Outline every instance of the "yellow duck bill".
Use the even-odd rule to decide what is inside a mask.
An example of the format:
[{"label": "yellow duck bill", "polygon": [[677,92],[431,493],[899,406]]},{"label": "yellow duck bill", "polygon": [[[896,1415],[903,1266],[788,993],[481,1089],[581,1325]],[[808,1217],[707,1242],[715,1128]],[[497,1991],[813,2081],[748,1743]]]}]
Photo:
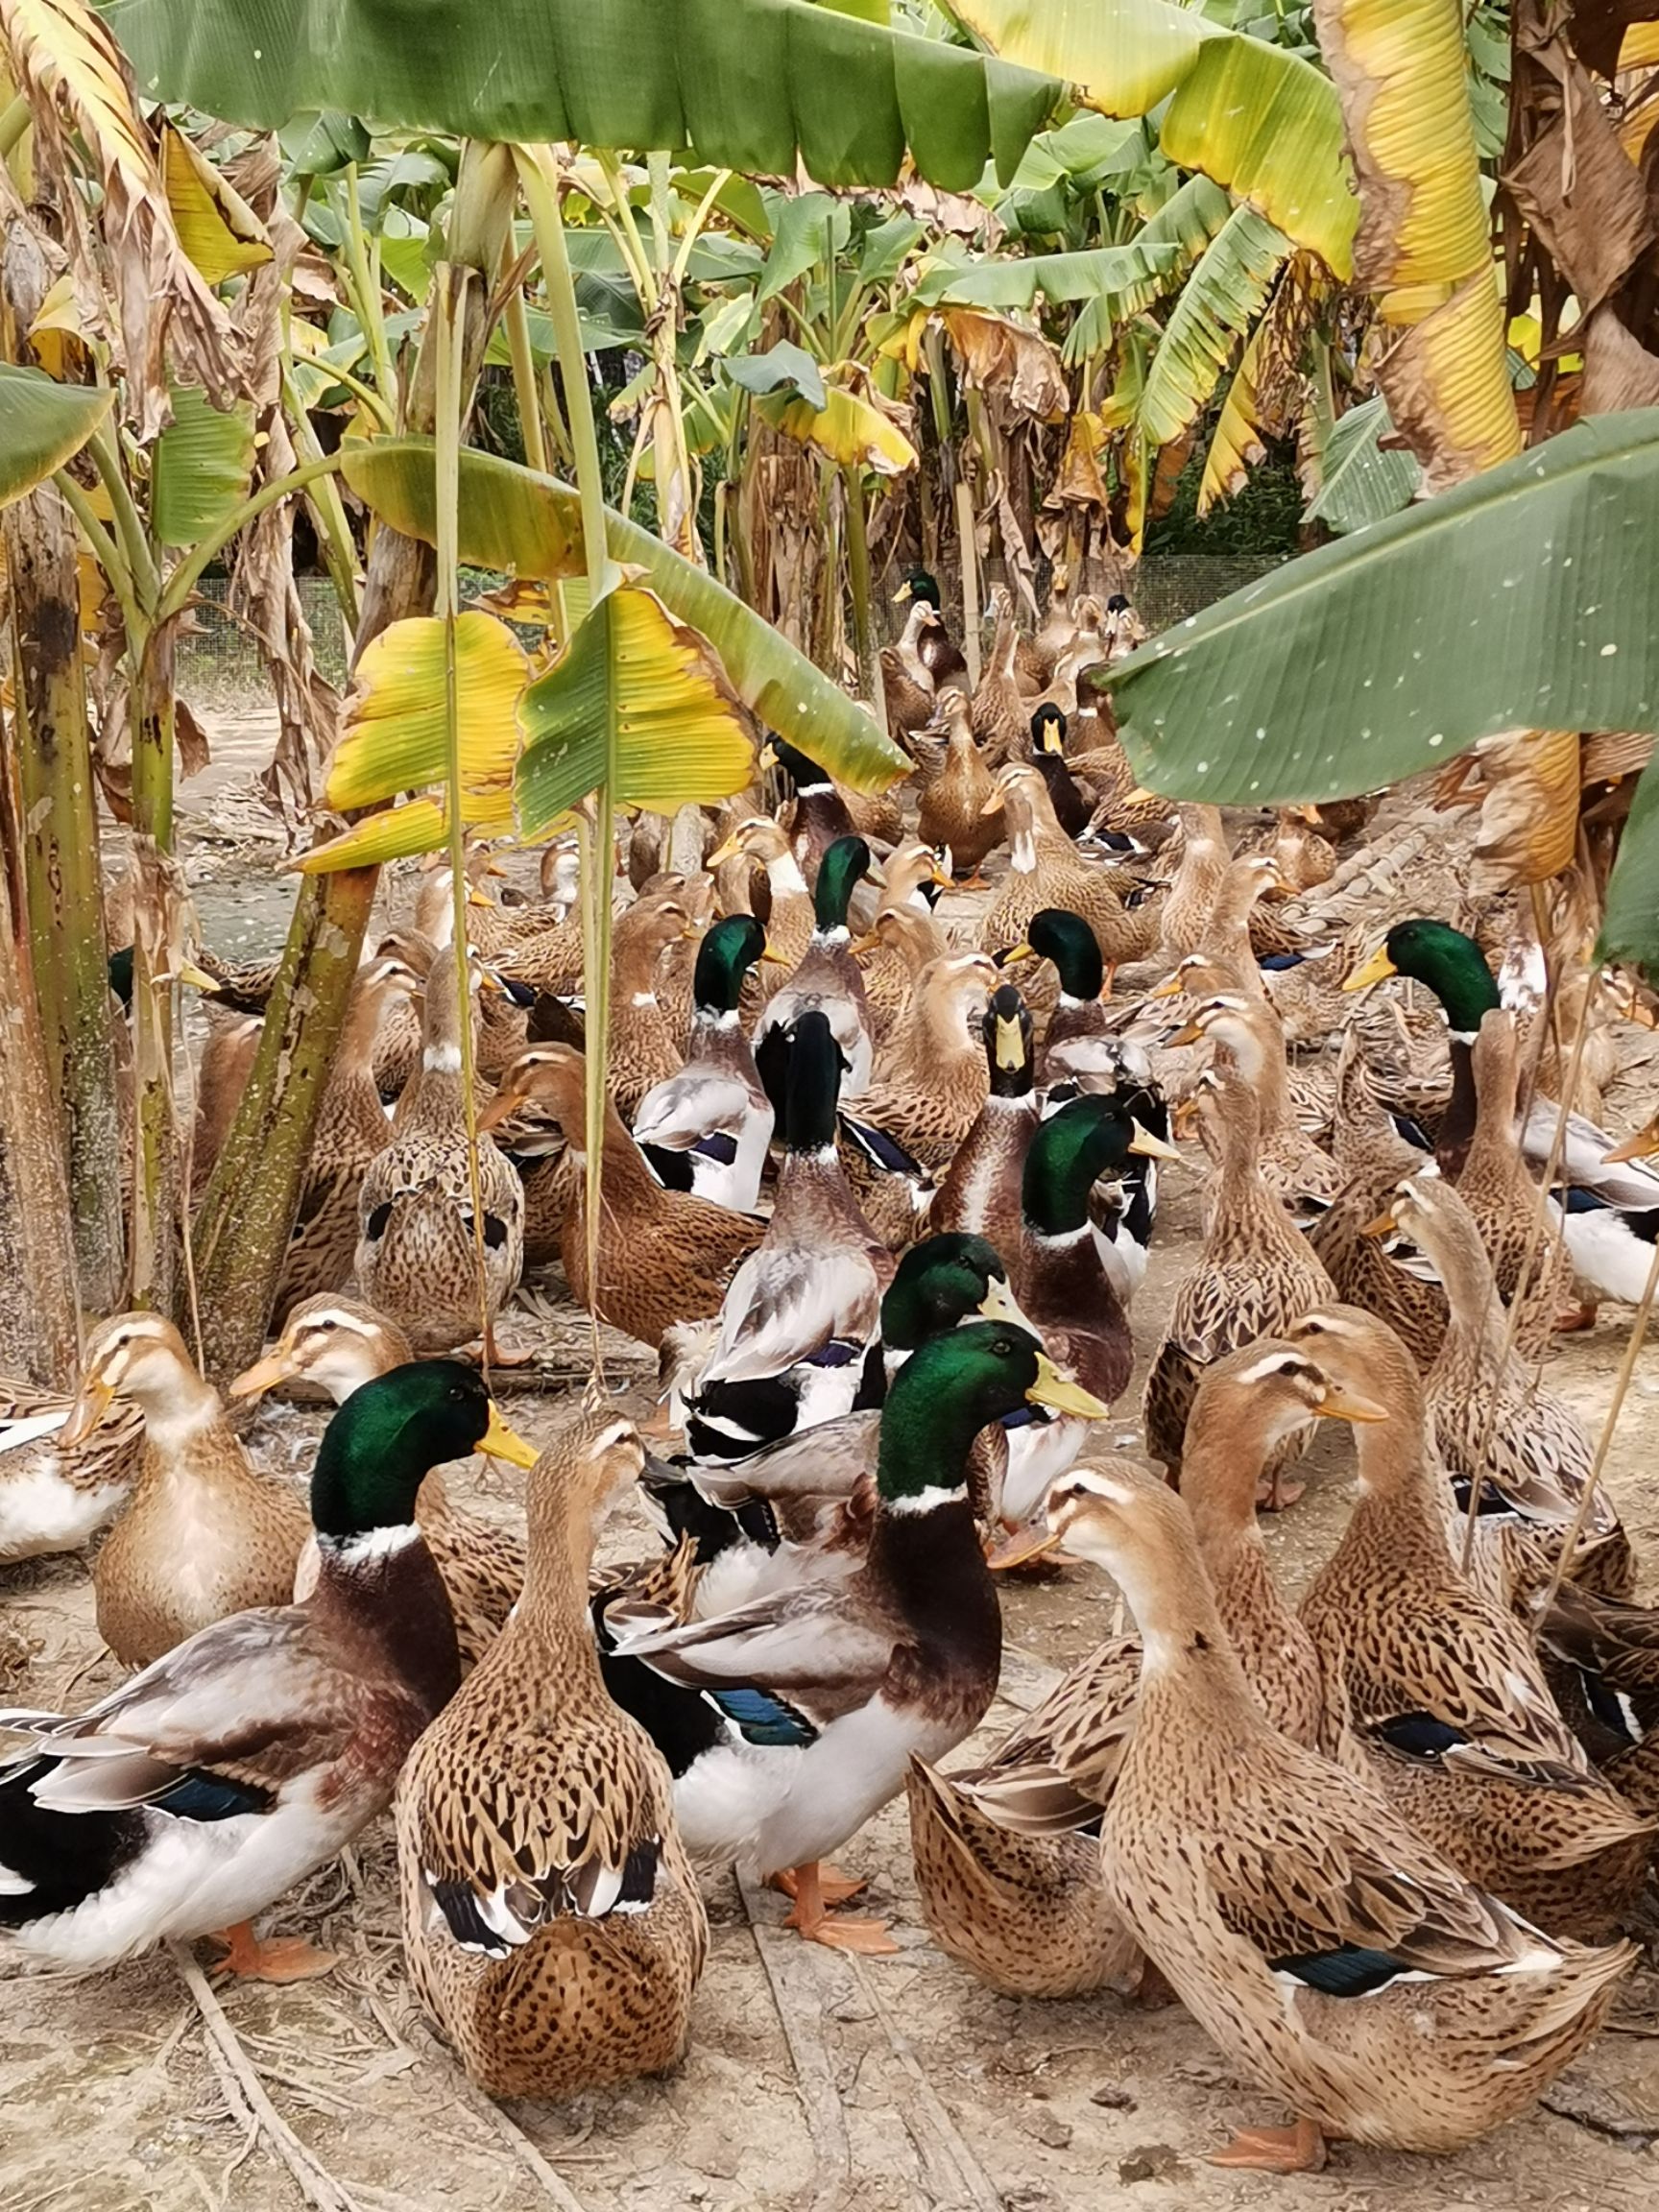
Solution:
[{"label": "yellow duck bill", "polygon": [[479,1454],[502,1459],[526,1471],[535,1466],[540,1456],[538,1449],[519,1435],[508,1424],[493,1399],[490,1407],[490,1425],[477,1447]]},{"label": "yellow duck bill", "polygon": [[1085,1419],[1095,1420],[1108,1418],[1109,1408],[1083,1386],[1062,1373],[1045,1353],[1038,1353],[1038,1378],[1025,1394],[1028,1401],[1060,1412],[1071,1413]]},{"label": "yellow duck bill", "polygon": [[1399,973],[1384,945],[1379,947],[1360,968],[1344,979],[1340,989],[1345,993],[1356,993],[1379,983]]}]

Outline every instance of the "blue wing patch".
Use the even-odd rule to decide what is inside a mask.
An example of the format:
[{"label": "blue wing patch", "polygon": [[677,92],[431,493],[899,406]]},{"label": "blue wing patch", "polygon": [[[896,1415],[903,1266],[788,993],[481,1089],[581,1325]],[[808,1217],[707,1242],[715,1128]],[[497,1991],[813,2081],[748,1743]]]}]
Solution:
[{"label": "blue wing patch", "polygon": [[1362,1996],[1381,1989],[1408,1970],[1401,1960],[1382,1951],[1347,1944],[1329,1952],[1286,1957],[1268,1961],[1272,1972],[1289,1974],[1310,1987],[1335,1999]]},{"label": "blue wing patch", "polygon": [[759,1747],[805,1747],[817,1740],[817,1731],[808,1720],[780,1698],[758,1688],[739,1686],[733,1688],[704,1691],[705,1695],[748,1743]]},{"label": "blue wing patch", "polygon": [[200,1769],[191,1769],[149,1801],[153,1807],[180,1817],[204,1823],[268,1811],[273,1801],[270,1791]]}]

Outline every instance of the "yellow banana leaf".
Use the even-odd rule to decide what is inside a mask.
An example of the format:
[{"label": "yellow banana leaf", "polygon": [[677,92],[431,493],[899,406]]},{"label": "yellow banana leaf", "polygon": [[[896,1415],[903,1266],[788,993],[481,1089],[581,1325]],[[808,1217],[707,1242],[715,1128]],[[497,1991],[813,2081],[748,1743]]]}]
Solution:
[{"label": "yellow banana leaf", "polygon": [[[344,813],[444,783],[446,768],[444,623],[433,617],[415,617],[393,623],[371,643],[360,660],[344,733],[329,764],[323,794],[325,806]],[[457,617],[455,641],[463,817],[471,826],[504,829],[512,819],[512,777],[520,740],[516,712],[529,674],[529,661],[509,628],[491,614],[470,609]],[[372,818],[303,857],[304,872],[319,873],[436,849],[445,835],[444,805],[424,799]]]},{"label": "yellow banana leaf", "polygon": [[1504,320],[1495,274],[1468,87],[1463,17],[1459,0],[1316,0],[1320,42],[1341,98],[1360,186],[1361,225],[1355,251],[1355,278],[1377,296],[1381,319],[1396,335],[1379,362],[1378,375],[1393,422],[1424,466],[1426,491],[1438,491],[1520,451],[1521,433],[1506,364]]},{"label": "yellow banana leaf", "polygon": [[1161,141],[1171,159],[1224,185],[1345,277],[1349,274],[1357,211],[1343,152],[1343,115],[1332,84],[1315,67],[1283,48],[1211,24],[1199,11],[1166,0],[952,0],[951,12],[1004,60],[1074,82],[1088,106],[1118,117],[1144,115],[1167,98]]},{"label": "yellow banana leaf", "polygon": [[1269,322],[1263,318],[1244,349],[1213,434],[1199,488],[1195,511],[1201,517],[1218,501],[1225,501],[1242,487],[1250,469],[1264,459],[1265,448],[1259,422],[1258,378]]},{"label": "yellow banana leaf", "polygon": [[608,779],[615,803],[670,813],[686,804],[712,804],[744,788],[757,772],[752,726],[713,656],[697,633],[674,621],[655,593],[627,584],[607,595],[585,618],[560,661],[523,694],[518,715],[527,738],[514,780],[520,833],[532,839]]},{"label": "yellow banana leaf", "polygon": [[888,477],[902,474],[916,465],[918,456],[908,439],[878,405],[850,389],[829,382],[833,371],[826,373],[826,405],[819,410],[804,397],[789,398],[780,409],[776,425],[802,444],[812,445],[837,465],[857,465]]},{"label": "yellow banana leaf", "polygon": [[272,250],[253,212],[183,133],[171,126],[162,127],[161,160],[163,185],[181,247],[204,279],[213,286],[272,260]]}]

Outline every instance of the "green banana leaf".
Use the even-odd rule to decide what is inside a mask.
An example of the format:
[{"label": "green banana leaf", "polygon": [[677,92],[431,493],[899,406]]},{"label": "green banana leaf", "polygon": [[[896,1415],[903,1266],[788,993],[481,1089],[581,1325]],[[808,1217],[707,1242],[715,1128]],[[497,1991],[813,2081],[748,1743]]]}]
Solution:
[{"label": "green banana leaf", "polygon": [[1093,301],[1100,297],[1152,294],[1183,256],[1178,243],[1146,244],[1139,239],[1128,244],[1083,251],[998,260],[984,259],[934,265],[921,277],[907,300],[912,306],[956,305],[1031,309],[1039,294],[1052,301]]},{"label": "green banana leaf", "polygon": [[223,412],[212,406],[200,387],[180,387],[172,391],[173,421],[156,442],[153,468],[150,518],[152,531],[161,544],[175,549],[194,545],[227,522],[248,496],[254,456],[253,409],[246,400]]},{"label": "green banana leaf", "polygon": [[1247,805],[1315,801],[1371,790],[1446,762],[1479,737],[1511,729],[1659,730],[1659,626],[1653,619],[1653,579],[1659,572],[1659,408],[1590,419],[1526,453],[1355,536],[1302,556],[1152,641],[1105,678],[1138,780],[1173,797]]},{"label": "green banana leaf", "polygon": [[920,175],[947,190],[969,191],[992,159],[1005,183],[1062,95],[1055,79],[937,40],[902,34],[798,0],[680,0],[670,12],[657,0],[103,0],[103,11],[147,97],[191,105],[226,121],[275,129],[305,110],[345,110],[455,134],[516,142],[574,141],[599,147],[694,149],[702,160],[756,174],[793,176],[799,159],[825,185],[881,185],[895,182],[907,150]]},{"label": "green banana leaf", "polygon": [[1415,495],[1421,480],[1421,469],[1409,450],[1386,449],[1379,442],[1393,430],[1384,397],[1379,395],[1343,414],[1332,429],[1324,457],[1324,481],[1304,515],[1304,521],[1321,521],[1336,534],[1347,535],[1402,511]]},{"label": "green banana leaf", "polygon": [[1148,370],[1138,414],[1138,425],[1154,450],[1181,437],[1209,400],[1234,351],[1262,310],[1276,275],[1291,250],[1290,240],[1246,204],[1235,209],[1184,283]]},{"label": "green banana leaf", "polygon": [[1659,979],[1659,779],[1651,763],[1640,779],[1608,888],[1605,913],[1597,956],[1607,962],[1629,962],[1641,967],[1651,981]]},{"label": "green banana leaf", "polygon": [[60,384],[36,371],[0,363],[0,507],[24,496],[79,450],[108,413],[113,397],[111,390]]},{"label": "green banana leaf", "polygon": [[[865,710],[716,580],[673,552],[655,536],[607,510],[607,543],[613,561],[637,569],[676,619],[700,633],[713,647],[733,688],[751,710],[854,788],[878,792],[908,771],[908,761]],[[525,577],[559,578],[578,576],[585,566],[578,496],[574,488],[498,457],[464,450],[460,459],[459,554],[463,562]],[[405,534],[435,543],[434,458],[430,440],[399,437],[346,446],[342,467],[349,485],[381,518]]]}]

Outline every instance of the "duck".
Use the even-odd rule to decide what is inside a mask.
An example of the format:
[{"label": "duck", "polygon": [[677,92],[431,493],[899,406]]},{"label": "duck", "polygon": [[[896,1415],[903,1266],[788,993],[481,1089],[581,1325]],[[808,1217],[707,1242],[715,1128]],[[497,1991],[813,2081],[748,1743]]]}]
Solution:
[{"label": "duck", "polygon": [[1185,1046],[1207,1041],[1225,1054],[1258,1097],[1259,1165],[1262,1182],[1298,1221],[1314,1214],[1336,1196],[1344,1181],[1334,1160],[1309,1137],[1295,1113],[1282,1022],[1264,997],[1222,991],[1200,1002],[1191,1020],[1169,1040],[1170,1046]]},{"label": "duck", "polygon": [[[1486,1014],[1469,1053],[1478,1108],[1473,1136],[1453,1182],[1477,1221],[1505,1307],[1519,1306],[1514,1341],[1526,1357],[1541,1358],[1570,1299],[1571,1270],[1556,1214],[1526,1165],[1516,1132],[1516,1106],[1520,1070],[1514,1017],[1504,1009]],[[1438,1146],[1436,1160],[1446,1168]]]},{"label": "duck", "polygon": [[[1593,1479],[1595,1446],[1578,1414],[1561,1399],[1534,1386],[1531,1373],[1511,1348],[1505,1357],[1503,1309],[1479,1228],[1457,1191],[1430,1161],[1397,1184],[1387,1208],[1369,1225],[1374,1233],[1396,1228],[1427,1255],[1446,1291],[1450,1321],[1425,1384],[1430,1424],[1459,1505],[1455,1549],[1490,1564],[1480,1585],[1502,1601],[1527,1611],[1527,1597],[1553,1578],[1564,1533],[1576,1523],[1581,1502]],[[1629,1541],[1604,1490],[1598,1488],[1580,1532],[1592,1548],[1574,1563],[1573,1574],[1610,1598],[1626,1600],[1634,1594],[1635,1563]],[[1479,1483],[1479,1501],[1470,1523],[1470,1489]]]},{"label": "duck", "polygon": [[1049,962],[1056,974],[1058,989],[1044,1036],[1039,1072],[1044,1087],[1072,1086],[1079,1091],[1116,1089],[1127,1073],[1150,1075],[1142,1058],[1125,1056],[1133,1051],[1110,1026],[1113,1017],[1108,1008],[1104,965],[1095,933],[1082,915],[1063,907],[1041,908],[1031,917],[1023,939],[1003,956],[1004,969],[1033,958]]},{"label": "duck", "polygon": [[781,1108],[783,1157],[774,1207],[760,1242],[738,1265],[722,1303],[717,1338],[688,1402],[687,1439],[695,1458],[736,1459],[755,1448],[849,1410],[858,1388],[867,1351],[877,1333],[882,1293],[892,1276],[893,1259],[862,1214],[843,1170],[836,1145],[836,1106],[841,1056],[826,1013],[811,1007],[780,1036],[787,1046]]},{"label": "duck", "polygon": [[825,769],[797,746],[772,733],[761,755],[761,768],[778,768],[789,782],[791,797],[778,817],[807,884],[814,883],[823,857],[837,838],[856,834],[847,800]]},{"label": "duck", "polygon": [[1575,1575],[1535,1610],[1539,1654],[1563,1712],[1599,1768],[1633,1809],[1646,1817],[1659,1816],[1659,1609],[1615,1600],[1584,1587]]},{"label": "duck", "polygon": [[398,1010],[407,1007],[423,983],[421,975],[403,958],[375,957],[361,969],[352,986],[335,1060],[324,1094],[276,1300],[278,1316],[308,1296],[343,1287],[351,1270],[358,1235],[359,1194],[370,1163],[387,1144],[388,1127],[374,1070],[376,1043],[384,1023]]},{"label": "duck", "polygon": [[1011,846],[1011,866],[1001,893],[982,919],[980,944],[988,952],[1006,951],[1026,942],[1033,915],[1044,908],[1062,907],[1082,917],[1090,925],[1107,967],[1146,955],[1157,942],[1159,928],[1157,904],[1128,910],[1114,886],[1113,872],[1084,860],[1059,827],[1042,775],[1031,765],[1017,762],[998,772],[997,792],[987,805],[1003,815]]},{"label": "duck", "polygon": [[880,1059],[910,1006],[918,977],[928,962],[943,957],[954,948],[926,903],[886,901],[876,915],[872,930],[854,944],[864,974],[867,1004],[877,1058]]},{"label": "duck", "polygon": [[1171,1986],[1230,2062],[1289,2104],[1292,2128],[1244,2129],[1214,2162],[1274,2172],[1318,2170],[1329,2134],[1385,2149],[1450,2153],[1526,2107],[1600,2026],[1636,1953],[1624,1942],[1593,1949],[1553,1941],[1466,1878],[1362,1779],[1279,1731],[1262,1709],[1221,1619],[1186,1504],[1158,1482],[1077,1468],[1057,1490],[1049,1520],[1067,1551],[1103,1564],[1124,1591],[1142,1636],[1136,1719],[1101,1825],[1101,1859],[1108,1897]]},{"label": "duck", "polygon": [[675,945],[694,942],[700,934],[685,900],[673,895],[639,899],[628,912],[629,927],[618,926],[613,950],[612,1016],[606,1056],[607,1081],[618,1111],[631,1124],[646,1094],[677,1074],[683,1064],[681,1042],[685,1030],[660,994],[659,984],[665,957]]},{"label": "duck", "polygon": [[[1106,1896],[1097,1830],[1133,1728],[1141,1649],[1135,1636],[1113,1635],[1070,1671],[979,1766],[947,1774],[914,1761],[907,1780],[912,1843],[925,1918],[941,1948],[991,1986],[1007,1995],[1064,1998],[1134,1983],[1141,1948]],[[1270,1574],[1254,1509],[1259,1482],[1284,1437],[1313,1418],[1369,1418],[1369,1405],[1343,1398],[1310,1360],[1282,1341],[1264,1337],[1208,1369],[1194,1404],[1182,1484],[1223,1623],[1238,1649],[1254,1692],[1273,1724],[1293,1741],[1313,1746],[1327,1727],[1324,1679],[1311,1640],[1283,1600]],[[1088,1466],[1135,1483],[1143,1474],[1133,1461],[1103,1456]]]},{"label": "duck", "polygon": [[[1261,1110],[1256,1090],[1240,1070],[1213,1068],[1202,1077],[1192,1099],[1198,1129],[1216,1170],[1207,1195],[1205,1237],[1199,1258],[1178,1287],[1165,1334],[1147,1374],[1142,1411],[1148,1449],[1173,1479],[1179,1474],[1186,1427],[1203,1366],[1263,1334],[1287,1335],[1289,1322],[1334,1297],[1331,1281],[1263,1181],[1260,1166]],[[1311,1438],[1310,1425],[1286,1440],[1283,1456],[1270,1470],[1264,1503],[1272,1511],[1294,1503],[1301,1487],[1285,1479],[1286,1470],[1303,1455]]]},{"label": "duck", "polygon": [[135,1404],[113,1396],[72,1444],[64,1439],[76,1410],[75,1397],[38,1388],[25,1380],[0,1376],[0,1565],[78,1550],[104,1527],[128,1497],[139,1466],[144,1441],[144,1415]]},{"label": "duck", "polygon": [[589,1277],[586,1196],[586,1080],[584,1056],[566,1044],[528,1047],[504,1072],[501,1084],[478,1118],[481,1133],[498,1128],[527,1107],[553,1119],[565,1137],[575,1184],[572,1206],[561,1231],[560,1249],[572,1294],[586,1310],[657,1350],[672,1326],[718,1313],[731,1275],[760,1240],[764,1223],[690,1193],[670,1190],[658,1181],[610,1098],[606,1097],[601,1178],[602,1205],[596,1282]]},{"label": "duck", "polygon": [[1550,1694],[1525,1625],[1459,1573],[1447,1540],[1444,1475],[1432,1446],[1424,1385],[1410,1356],[1381,1321],[1355,1309],[1332,1305],[1312,1310],[1284,1332],[1342,1388],[1359,1391],[1386,1410],[1387,1420],[1357,1431],[1359,1493],[1343,1536],[1303,1599],[1301,1617],[1348,1704],[1348,1744],[1404,1819],[1464,1873],[1551,1934],[1594,1941],[1611,1926],[1644,1883],[1653,1832],[1595,1771]]},{"label": "duck", "polygon": [[[473,1196],[461,1055],[462,1007],[476,987],[474,965],[452,946],[436,954],[426,983],[421,1066],[399,1104],[398,1119],[387,1144],[367,1166],[359,1190],[355,1275],[362,1296],[399,1324],[418,1355],[446,1351],[483,1334],[487,1358],[493,1360],[493,1323],[517,1286],[523,1262],[523,1185],[495,1144],[480,1141],[476,1149],[478,1201]],[[483,1219],[475,1224],[472,1207],[480,1200]]]},{"label": "duck", "polygon": [[1188,802],[1174,809],[1182,834],[1180,854],[1161,914],[1158,952],[1171,965],[1207,949],[1213,913],[1231,864],[1231,851],[1219,807]]},{"label": "duck", "polygon": [[1370,1230],[1403,1177],[1412,1174],[1423,1162],[1423,1152],[1404,1137],[1377,1098],[1357,1033],[1351,1028],[1344,1031],[1337,1057],[1332,1152],[1343,1179],[1336,1196],[1312,1224],[1307,1240],[1330,1276],[1338,1300],[1378,1313],[1399,1335],[1425,1375],[1432,1367],[1444,1341],[1449,1312],[1444,1286],[1394,1262]]},{"label": "duck", "polygon": [[[1088,1096],[1069,1101],[1040,1124],[1029,1144],[1022,1177],[1022,1232],[1010,1261],[1010,1277],[1021,1310],[1062,1370],[1073,1376],[1095,1402],[1110,1407],[1128,1385],[1135,1357],[1126,1314],[1102,1263],[1088,1219],[1090,1191],[1099,1175],[1118,1169],[1132,1155],[1179,1157],[1140,1126],[1115,1097]],[[1001,1519],[1022,1538],[1053,1480],[1075,1458],[1086,1434],[1081,1422],[1022,1415],[1010,1433],[1008,1465],[1000,1503]]]},{"label": "duck", "polygon": [[1016,985],[1003,981],[991,995],[980,1022],[989,1088],[973,1125],[957,1149],[930,1203],[927,1219],[930,1232],[980,1234],[998,1251],[1014,1251],[1021,1230],[1021,1196],[1025,1161],[1043,1114],[1043,1094],[1036,1084],[1032,1018]]},{"label": "duck", "polygon": [[970,715],[973,733],[989,768],[995,770],[1014,759],[1031,759],[1030,708],[1015,675],[1015,661],[1019,642],[1012,595],[1004,585],[993,587],[989,608],[994,623],[993,640],[972,698]]},{"label": "duck", "polygon": [[[408,1340],[393,1321],[363,1302],[337,1292],[319,1294],[291,1309],[273,1349],[228,1383],[228,1395],[247,1402],[296,1380],[323,1389],[337,1407],[363,1385],[414,1361]],[[500,1527],[453,1504],[436,1468],[421,1482],[414,1514],[448,1593],[463,1671],[474,1666],[504,1624],[523,1589],[525,1553],[522,1536],[516,1528]],[[307,1565],[302,1557],[295,1594],[305,1595]]]},{"label": "duck", "polygon": [[933,677],[921,659],[920,642],[924,629],[933,620],[933,610],[920,599],[912,604],[902,636],[896,644],[883,647],[878,655],[889,735],[906,752],[910,751],[909,738],[931,719],[934,709]]},{"label": "duck", "polygon": [[842,1118],[843,1130],[859,1142],[878,1131],[929,1169],[948,1166],[972,1127],[986,1094],[987,1071],[978,1027],[998,974],[990,960],[975,951],[950,951],[928,962],[918,974],[908,1008],[891,1033],[873,1080]]},{"label": "duck", "polygon": [[724,1616],[629,1628],[616,1647],[675,1682],[699,1690],[725,1722],[717,1738],[677,1774],[675,1800],[683,1837],[695,1859],[735,1863],[752,1875],[776,1878],[793,1896],[787,1924],[806,1939],[873,1956],[898,1948],[879,1923],[833,1917],[830,1900],[848,1896],[847,1885],[824,1877],[823,1863],[902,1789],[912,1753],[935,1763],[977,1725],[995,1695],[1002,1649],[999,1605],[980,1550],[968,1492],[966,1466],[976,1431],[1027,1401],[1094,1417],[1096,1402],[1058,1375],[1029,1333],[1010,1323],[973,1322],[921,1344],[894,1377],[881,1415],[874,1520],[864,1562],[848,1577],[785,1587]]},{"label": "duck", "polygon": [[813,898],[815,923],[809,941],[795,969],[766,1001],[754,1037],[757,1048],[773,1029],[789,1030],[809,1008],[823,1011],[846,1064],[845,1095],[855,1096],[869,1085],[875,1054],[862,974],[853,951],[847,914],[854,885],[871,872],[871,851],[865,840],[854,835],[836,839],[823,855]]},{"label": "duck", "polygon": [[198,1630],[82,1715],[0,1711],[0,1724],[33,1740],[0,1768],[0,1945],[42,1966],[84,1972],[109,1968],[158,1944],[221,1933],[231,1971],[280,1982],[325,1973],[335,1961],[301,1939],[255,1938],[252,1920],[341,1850],[389,1805],[405,1756],[458,1686],[458,1653],[445,1588],[412,1517],[416,1494],[432,1466],[478,1449],[525,1448],[506,1428],[476,1373],[448,1360],[417,1363],[363,1386],[334,1415],[319,1446],[309,1495],[321,1563],[316,1587],[305,1600],[241,1609]]},{"label": "duck", "polygon": [[1094,807],[1074,778],[1066,759],[1067,716],[1058,705],[1046,700],[1029,718],[1029,753],[1046,786],[1056,819],[1062,830],[1075,841],[1087,830]]},{"label": "duck", "polygon": [[715,922],[699,945],[693,986],[694,1011],[681,1067],[643,1094],[633,1116],[633,1137],[660,1182],[737,1213],[754,1213],[774,1128],[774,1111],[757,1071],[753,1051],[740,1024],[739,1004],[744,981],[756,961],[771,958],[762,927],[751,916],[737,915]]},{"label": "duck", "polygon": [[98,1431],[112,1399],[120,1398],[143,1417],[143,1445],[131,1493],[98,1554],[92,1572],[99,1635],[123,1667],[144,1668],[210,1623],[248,1607],[279,1603],[289,1597],[307,1527],[303,1499],[286,1483],[254,1469],[228,1422],[218,1392],[200,1376],[176,1328],[159,1314],[129,1311],[107,1320],[88,1335],[75,1405],[59,1434],[60,1450],[76,1450]]},{"label": "duck", "polygon": [[206,1187],[234,1120],[256,1058],[263,1032],[263,1015],[216,1013],[209,1017],[209,1027],[195,1071],[196,1095],[190,1145],[190,1184],[192,1199],[199,1198]]},{"label": "duck", "polygon": [[691,2000],[708,1955],[708,1918],[675,1819],[670,1771],[644,1729],[611,1699],[602,1676],[587,1602],[596,1523],[639,1473],[644,1457],[635,1425],[604,1403],[575,1415],[536,1460],[528,1485],[529,1564],[523,1598],[498,1640],[414,1746],[396,1795],[400,1916],[412,1984],[428,2018],[458,2055],[470,2081],[489,2096],[567,2100],[585,2091],[672,2068],[686,2048]]},{"label": "duck", "polygon": [[967,677],[967,661],[945,623],[941,591],[935,577],[923,567],[911,569],[894,595],[895,603],[911,602],[912,612],[920,605],[931,610],[915,634],[915,649],[920,662],[932,681],[936,690],[949,682],[960,682]]},{"label": "duck", "polygon": [[973,732],[967,701],[960,691],[952,687],[942,694],[940,704],[947,731],[943,756],[922,788],[918,811],[918,835],[926,844],[947,850],[957,880],[967,889],[981,886],[984,860],[1003,839],[1003,824],[996,816],[997,784]]}]

